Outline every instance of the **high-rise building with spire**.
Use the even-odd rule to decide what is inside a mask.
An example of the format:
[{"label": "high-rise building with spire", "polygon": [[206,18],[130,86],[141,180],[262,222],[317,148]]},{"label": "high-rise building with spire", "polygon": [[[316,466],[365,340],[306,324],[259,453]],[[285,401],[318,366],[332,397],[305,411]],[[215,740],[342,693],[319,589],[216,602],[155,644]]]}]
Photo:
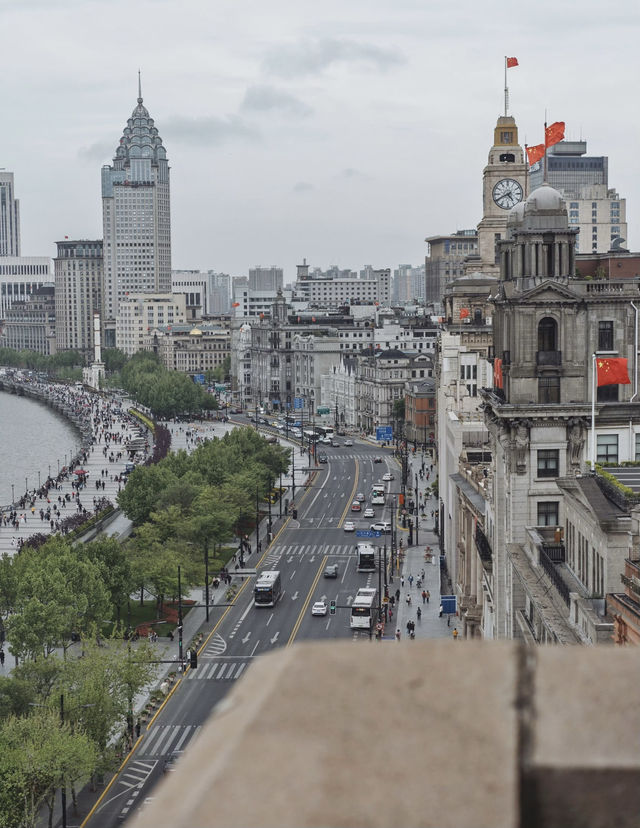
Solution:
[{"label": "high-rise building with spire", "polygon": [[14,194],[14,174],[0,169],[0,256],[8,256],[15,257],[20,256],[20,235],[19,212],[19,203]]},{"label": "high-rise building with spire", "polygon": [[139,78],[137,104],[124,129],[111,166],[105,165],[102,170],[104,265],[103,320],[105,331],[105,347],[115,346],[115,320],[121,300],[128,295],[148,292],[157,293],[171,293],[170,185],[169,167],[164,146],[152,119],[143,103]]}]

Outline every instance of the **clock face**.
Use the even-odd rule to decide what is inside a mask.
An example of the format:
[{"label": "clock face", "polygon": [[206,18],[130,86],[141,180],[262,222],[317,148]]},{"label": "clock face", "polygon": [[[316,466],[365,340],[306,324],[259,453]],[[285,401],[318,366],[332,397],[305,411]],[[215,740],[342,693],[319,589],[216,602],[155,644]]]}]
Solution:
[{"label": "clock face", "polygon": [[506,210],[510,209],[522,200],[523,196],[523,191],[521,186],[516,180],[507,178],[497,182],[493,189],[493,198],[495,203],[501,208]]}]

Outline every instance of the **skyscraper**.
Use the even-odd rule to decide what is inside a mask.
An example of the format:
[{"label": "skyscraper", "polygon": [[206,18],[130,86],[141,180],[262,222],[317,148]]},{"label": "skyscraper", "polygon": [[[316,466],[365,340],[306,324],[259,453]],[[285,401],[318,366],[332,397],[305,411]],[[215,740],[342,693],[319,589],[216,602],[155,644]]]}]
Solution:
[{"label": "skyscraper", "polygon": [[65,240],[57,242],[57,256],[54,262],[56,318],[56,347],[58,351],[73,349],[80,351],[90,360],[93,354],[93,326],[94,312],[101,312],[103,275],[103,240]]},{"label": "skyscraper", "polygon": [[171,293],[170,185],[169,167],[164,146],[152,119],[144,106],[139,82],[137,104],[125,128],[111,166],[105,165],[102,169],[104,264],[103,322],[105,329],[105,347],[115,346],[115,321],[120,301],[128,294],[149,292],[158,293]]},{"label": "skyscraper", "polygon": [[20,256],[19,202],[14,196],[14,174],[10,172],[0,171],[0,256],[9,256],[16,257]]}]

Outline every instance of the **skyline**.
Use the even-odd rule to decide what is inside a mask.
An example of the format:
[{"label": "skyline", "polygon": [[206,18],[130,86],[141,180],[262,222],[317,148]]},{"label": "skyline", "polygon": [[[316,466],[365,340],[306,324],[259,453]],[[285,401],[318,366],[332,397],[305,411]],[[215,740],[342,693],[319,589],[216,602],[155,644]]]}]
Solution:
[{"label": "skyline", "polygon": [[[424,262],[425,237],[475,227],[482,216],[482,176],[497,117],[503,112],[504,55],[517,56],[519,67],[509,70],[510,112],[517,120],[522,145],[541,142],[545,110],[549,121],[565,120],[567,139],[586,138],[590,155],[608,155],[610,184],[627,202],[630,250],[640,250],[638,199],[640,172],[634,140],[640,126],[638,112],[625,110],[639,66],[633,35],[640,13],[633,5],[604,14],[594,1],[560,9],[548,0],[537,3],[535,19],[524,6],[508,15],[497,0],[426,9],[416,0],[377,3],[375,10],[360,0],[345,8],[334,0],[323,4],[274,2],[267,8],[250,1],[239,6],[225,0],[212,8],[202,0],[186,0],[177,16],[166,0],[53,0],[5,0],[0,15],[4,30],[15,34],[5,42],[6,89],[0,166],[14,173],[21,214],[22,254],[55,256],[55,241],[65,238],[101,238],[100,168],[111,162],[127,119],[135,107],[140,67],[144,102],[163,137],[171,169],[172,268],[205,269],[245,276],[252,265],[283,266],[285,282],[295,279],[295,267],[304,257],[311,266],[348,268],[414,266]],[[593,74],[594,54],[602,70]]]}]

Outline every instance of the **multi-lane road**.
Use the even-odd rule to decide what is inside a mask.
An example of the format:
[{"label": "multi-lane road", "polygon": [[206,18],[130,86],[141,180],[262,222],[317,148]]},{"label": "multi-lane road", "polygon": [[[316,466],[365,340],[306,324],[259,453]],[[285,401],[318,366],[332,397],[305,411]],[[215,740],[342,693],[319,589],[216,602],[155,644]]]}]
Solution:
[{"label": "multi-lane road", "polygon": [[[368,634],[351,631],[349,606],[358,589],[364,586],[378,586],[378,573],[368,574],[356,572],[356,535],[343,530],[344,520],[353,520],[357,528],[367,529],[373,521],[349,510],[357,492],[365,493],[368,505],[372,486],[387,470],[398,471],[394,460],[375,447],[355,441],[352,447],[343,446],[345,440],[339,438],[340,448],[326,446],[327,464],[319,466],[304,494],[297,497],[297,519],[289,518],[262,555],[256,569],[280,570],[283,590],[281,600],[272,608],[258,608],[253,605],[254,578],[245,579],[233,604],[214,610],[220,616],[200,651],[197,668],[187,672],[143,737],[87,822],[91,828],[109,828],[125,821],[153,794],[153,789],[163,776],[167,758],[178,751],[187,750],[212,710],[258,657],[299,640],[343,639],[361,636],[368,641]],[[311,616],[311,605],[322,598],[336,601],[336,615]],[[323,577],[325,566],[330,563],[338,564],[338,578],[330,579]],[[391,520],[388,505],[375,507],[375,519]],[[374,456],[383,456],[383,463],[374,463]],[[375,543],[384,544],[382,537]]]}]

